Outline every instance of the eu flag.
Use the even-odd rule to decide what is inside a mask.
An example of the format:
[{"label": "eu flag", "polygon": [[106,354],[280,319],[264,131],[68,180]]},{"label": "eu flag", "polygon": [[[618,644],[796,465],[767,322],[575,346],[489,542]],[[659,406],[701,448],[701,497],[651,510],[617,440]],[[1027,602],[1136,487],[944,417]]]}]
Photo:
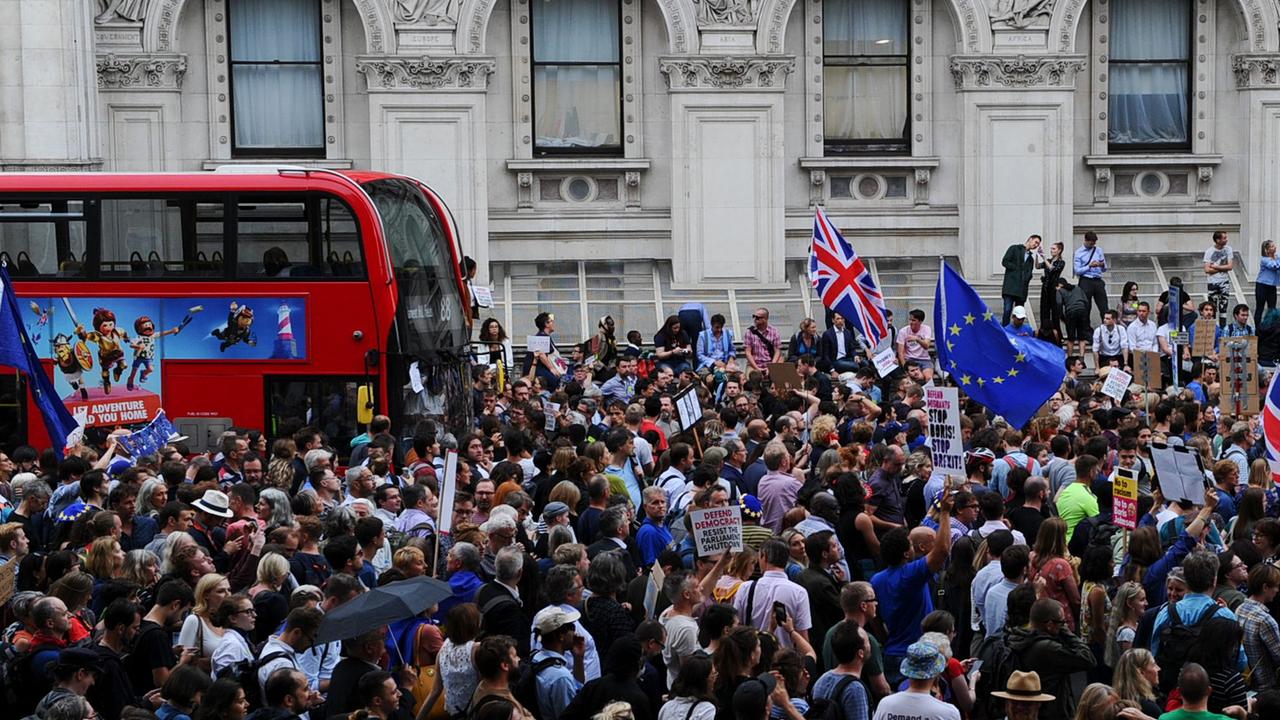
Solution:
[{"label": "eu flag", "polygon": [[1022,427],[1059,388],[1065,375],[1065,354],[1062,349],[1044,341],[1010,336],[974,290],[959,274],[943,262],[935,295],[934,318],[938,355],[943,366],[965,393],[1004,418],[1015,427]]},{"label": "eu flag", "polygon": [[56,392],[52,380],[46,375],[22,322],[16,295],[5,266],[0,263],[0,293],[3,297],[3,305],[0,309],[0,366],[9,366],[27,374],[30,380],[32,395],[40,411],[55,450],[60,456],[70,434],[78,428],[78,423],[68,411]]}]

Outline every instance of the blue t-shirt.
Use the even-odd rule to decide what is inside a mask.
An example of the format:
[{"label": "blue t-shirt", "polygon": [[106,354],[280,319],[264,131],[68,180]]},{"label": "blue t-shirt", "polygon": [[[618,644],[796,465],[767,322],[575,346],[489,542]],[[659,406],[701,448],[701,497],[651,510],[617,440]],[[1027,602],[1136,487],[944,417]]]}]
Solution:
[{"label": "blue t-shirt", "polygon": [[918,640],[922,633],[920,628],[923,618],[934,609],[929,590],[928,581],[932,574],[925,557],[898,566],[887,568],[874,575],[871,582],[874,587],[884,621],[888,631],[888,641],[884,646],[884,653],[888,655],[905,656],[909,646]]},{"label": "blue t-shirt", "polygon": [[672,540],[672,533],[660,523],[656,523],[647,517],[636,534],[636,541],[645,567],[651,566],[656,559]]},{"label": "blue t-shirt", "polygon": [[[842,701],[844,711],[842,715],[845,720],[866,720],[869,716],[869,700],[866,689],[860,680],[854,678],[842,692],[838,700]],[[850,676],[838,673],[833,670],[827,672],[820,676],[813,686],[812,696],[815,700],[822,699],[831,699],[834,692],[841,680]]]}]

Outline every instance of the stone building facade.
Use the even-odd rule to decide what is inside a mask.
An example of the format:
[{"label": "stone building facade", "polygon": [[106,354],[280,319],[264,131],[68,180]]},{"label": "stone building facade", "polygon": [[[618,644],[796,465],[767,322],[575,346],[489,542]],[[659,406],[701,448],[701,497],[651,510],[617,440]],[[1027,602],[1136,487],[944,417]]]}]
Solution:
[{"label": "stone building facade", "polygon": [[564,305],[569,337],[590,331],[601,314],[633,315],[643,329],[687,299],[726,309],[741,326],[744,306],[775,298],[789,321],[814,311],[801,280],[815,204],[823,205],[861,254],[888,263],[950,256],[977,280],[995,278],[1004,247],[1034,232],[1073,249],[1084,229],[1097,230],[1111,255],[1200,254],[1214,229],[1227,229],[1252,278],[1260,246],[1280,221],[1280,1],[1270,0],[12,0],[0,3],[0,170],[97,169],[112,171],[194,171],[231,163],[281,163],[390,170],[421,177],[444,195],[508,322],[527,330],[526,307]]}]

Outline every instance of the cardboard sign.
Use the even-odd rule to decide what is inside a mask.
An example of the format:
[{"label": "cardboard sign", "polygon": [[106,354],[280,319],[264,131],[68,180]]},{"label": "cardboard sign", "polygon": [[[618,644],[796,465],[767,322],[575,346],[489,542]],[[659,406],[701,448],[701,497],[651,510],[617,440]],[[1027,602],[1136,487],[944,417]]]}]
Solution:
[{"label": "cardboard sign", "polygon": [[1118,527],[1129,530],[1134,530],[1137,526],[1137,513],[1138,485],[1137,480],[1132,471],[1118,467],[1113,485],[1113,523]]},{"label": "cardboard sign", "polygon": [[1253,336],[1221,338],[1219,355],[1220,393],[1220,409],[1222,413],[1242,419],[1260,413],[1262,404],[1261,385],[1258,374],[1257,338]]},{"label": "cardboard sign", "polygon": [[472,286],[472,291],[478,307],[485,308],[493,307],[493,298],[491,289],[486,286]]},{"label": "cardboard sign", "polygon": [[1159,444],[1152,444],[1152,455],[1156,476],[1162,494],[1166,500],[1186,500],[1198,506],[1204,504],[1206,477],[1201,458],[1197,451],[1183,446],[1170,446]]},{"label": "cardboard sign", "polygon": [[873,360],[877,371],[881,378],[886,378],[898,369],[896,350],[891,344],[875,354]]},{"label": "cardboard sign", "polygon": [[701,556],[716,554],[724,551],[735,552],[743,550],[741,506],[731,505],[726,507],[693,510],[689,513],[692,522],[696,551]]},{"label": "cardboard sign", "polygon": [[457,450],[448,450],[446,453],[444,478],[440,485],[441,494],[439,502],[437,529],[439,533],[451,534],[452,516],[457,487],[457,470],[459,458]]},{"label": "cardboard sign", "polygon": [[1132,381],[1132,375],[1118,368],[1113,367],[1109,370],[1102,388],[1102,393],[1107,396],[1113,398],[1117,403],[1121,403],[1128,388]]},{"label": "cardboard sign", "polygon": [[1158,390],[1161,386],[1160,354],[1155,351],[1137,351],[1132,354],[1133,358],[1133,380],[1148,390]]},{"label": "cardboard sign", "polygon": [[965,457],[960,422],[961,408],[958,388],[948,387],[925,387],[924,398],[929,419],[927,434],[933,461],[933,470],[931,478],[945,479],[948,475],[965,478]]},{"label": "cardboard sign", "polygon": [[1194,325],[1191,353],[1195,357],[1205,357],[1215,353],[1214,344],[1216,332],[1216,323],[1215,319],[1197,318]]},{"label": "cardboard sign", "polygon": [[769,376],[775,389],[779,395],[792,390],[803,390],[803,381],[798,373],[795,363],[785,362],[783,363],[772,363],[768,364]]},{"label": "cardboard sign", "polygon": [[690,431],[702,418],[703,412],[694,386],[690,385],[673,398],[677,411],[679,423],[683,431]]},{"label": "cardboard sign", "polygon": [[557,428],[557,418],[560,408],[560,404],[548,401],[544,403],[543,409],[545,417],[544,430],[549,433],[555,432]]},{"label": "cardboard sign", "polygon": [[531,335],[526,337],[526,347],[530,353],[539,352],[549,354],[551,351],[551,340],[550,336],[544,335]]}]

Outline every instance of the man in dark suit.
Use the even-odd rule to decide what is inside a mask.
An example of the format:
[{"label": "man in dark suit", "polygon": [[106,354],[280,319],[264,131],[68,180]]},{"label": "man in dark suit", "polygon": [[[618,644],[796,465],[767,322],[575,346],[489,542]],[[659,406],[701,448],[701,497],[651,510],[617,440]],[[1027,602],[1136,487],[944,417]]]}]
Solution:
[{"label": "man in dark suit", "polygon": [[360,697],[356,690],[359,681],[365,674],[383,669],[377,664],[386,646],[387,628],[384,626],[350,639],[343,641],[343,651],[345,656],[334,668],[323,713],[315,713],[317,717],[327,718],[334,715],[347,715],[361,707]]},{"label": "man in dark suit", "polygon": [[1032,234],[1024,243],[1011,245],[1006,251],[1002,259],[1002,266],[1005,272],[1002,283],[1003,310],[1001,324],[1003,326],[1008,325],[1013,308],[1025,304],[1041,243],[1041,236]]},{"label": "man in dark suit", "polygon": [[844,613],[840,603],[840,593],[843,580],[832,575],[838,571],[837,564],[840,558],[839,548],[831,531],[825,530],[812,533],[805,540],[806,553],[810,564],[796,577],[795,582],[803,587],[808,597],[812,624],[809,634],[811,638],[825,638],[828,630],[843,619]]},{"label": "man in dark suit", "polygon": [[607,509],[601,516],[598,531],[601,539],[587,547],[588,558],[593,559],[602,552],[619,550],[629,579],[635,577],[641,564],[638,554],[638,550],[633,543],[628,542],[630,529],[626,516],[626,509],[622,506],[616,505]]},{"label": "man in dark suit", "polygon": [[840,313],[832,313],[832,326],[825,331],[819,341],[818,369],[824,372],[829,372],[833,369],[839,373],[855,371],[861,363],[858,356],[862,347],[858,341],[858,336]]},{"label": "man in dark suit", "polygon": [[526,613],[526,599],[522,598],[518,589],[524,570],[524,552],[517,546],[510,546],[499,550],[495,562],[495,580],[484,585],[477,591],[476,602],[482,614],[482,636],[507,635],[515,640],[518,654],[523,657],[529,657],[531,620]]}]

